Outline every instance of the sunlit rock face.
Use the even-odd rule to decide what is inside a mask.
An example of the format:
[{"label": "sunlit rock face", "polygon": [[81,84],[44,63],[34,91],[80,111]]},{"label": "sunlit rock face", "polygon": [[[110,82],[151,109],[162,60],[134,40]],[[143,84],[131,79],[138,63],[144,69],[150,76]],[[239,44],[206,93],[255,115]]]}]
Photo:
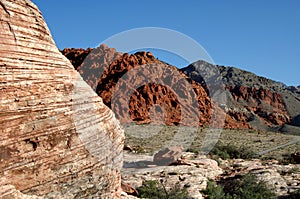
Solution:
[{"label": "sunlit rock face", "polygon": [[101,98],[85,83],[67,59],[57,49],[41,13],[35,5],[29,0],[0,0],[0,88],[1,92],[0,103],[0,198],[83,198],[87,197],[120,198],[120,170],[122,166],[122,153],[124,136],[123,131],[111,110],[104,105]]}]

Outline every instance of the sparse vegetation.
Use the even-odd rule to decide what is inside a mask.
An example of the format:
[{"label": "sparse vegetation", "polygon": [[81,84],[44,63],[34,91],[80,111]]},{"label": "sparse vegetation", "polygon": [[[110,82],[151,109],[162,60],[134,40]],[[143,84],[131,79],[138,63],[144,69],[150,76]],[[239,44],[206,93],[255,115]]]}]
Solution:
[{"label": "sparse vegetation", "polygon": [[[232,142],[236,148],[241,149],[245,148],[247,151],[251,151],[257,153],[289,142],[294,139],[294,135],[290,135],[272,132],[265,132],[253,130],[236,130],[224,129],[221,134],[219,140],[221,140],[224,145],[233,145]],[[168,143],[173,139],[178,130],[176,126],[166,126],[163,128],[158,125],[152,125],[151,128],[146,126],[141,125],[137,129],[128,125],[125,129],[126,138],[125,143],[126,145],[143,147],[146,153],[151,153],[157,151],[165,147],[164,146]],[[282,160],[284,154],[291,154],[296,151],[300,151],[300,144],[295,144],[287,147],[281,148],[264,154],[259,158],[267,159],[271,159]],[[189,151],[197,153],[201,153],[200,149],[202,148],[205,137],[208,131],[204,128],[199,128],[196,136],[192,143],[189,147]],[[150,129],[158,132],[154,136],[146,138],[141,138],[131,135],[137,135],[141,129]],[[193,128],[189,127],[185,127],[187,131],[193,131]],[[186,138],[182,137],[182,141]]]},{"label": "sparse vegetation", "polygon": [[281,159],[280,164],[286,165],[291,164],[296,164],[296,161],[295,163],[294,159],[291,154],[283,154],[282,161]]},{"label": "sparse vegetation", "polygon": [[145,148],[142,146],[138,145],[133,147],[133,152],[136,153],[141,154],[142,153],[146,153],[147,152]]},{"label": "sparse vegetation", "polygon": [[299,168],[295,167],[293,168],[292,168],[286,171],[281,171],[280,174],[283,175],[288,175],[289,173],[289,175],[294,173],[298,173],[300,170]]},{"label": "sparse vegetation", "polygon": [[232,181],[225,183],[227,182],[223,183],[227,185],[223,186],[224,185],[218,185],[214,182],[210,181],[207,188],[203,193],[210,199],[275,199],[276,197],[272,190],[268,189],[265,183],[257,180],[255,176],[251,174],[246,174],[248,175],[243,176],[239,179],[233,179]]},{"label": "sparse vegetation", "polygon": [[187,190],[184,188],[181,189],[178,185],[175,185],[172,189],[168,190],[166,188],[163,183],[164,182],[152,181],[144,181],[142,186],[137,188],[137,190],[139,193],[139,197],[142,198],[161,199],[189,199],[190,197],[188,194]]},{"label": "sparse vegetation", "polygon": [[208,181],[207,188],[203,193],[210,199],[230,199],[231,197],[230,195],[225,193],[223,186],[219,185],[218,185],[213,181]]},{"label": "sparse vegetation", "polygon": [[194,148],[189,148],[185,151],[190,152],[196,154],[196,155],[199,154],[199,150],[198,150]]},{"label": "sparse vegetation", "polygon": [[297,190],[297,191],[290,193],[289,198],[290,199],[299,199],[300,197],[300,189]]},{"label": "sparse vegetation", "polygon": [[258,156],[251,150],[247,147],[243,146],[238,147],[234,145],[231,144],[227,145],[221,142],[218,142],[215,146],[213,150],[211,151],[211,155],[215,155],[223,159],[234,159],[238,158],[247,159],[257,158]]}]

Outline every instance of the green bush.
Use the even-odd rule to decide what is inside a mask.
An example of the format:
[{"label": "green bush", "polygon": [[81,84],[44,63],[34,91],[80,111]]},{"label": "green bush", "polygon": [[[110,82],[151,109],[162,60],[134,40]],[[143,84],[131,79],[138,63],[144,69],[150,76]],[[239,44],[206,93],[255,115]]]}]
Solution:
[{"label": "green bush", "polygon": [[292,199],[299,199],[300,197],[300,189],[297,190],[297,191],[290,193],[289,198]]},{"label": "green bush", "polygon": [[209,197],[209,199],[232,199],[231,195],[227,193],[227,195],[225,192],[223,186],[217,185],[216,184],[216,183],[212,181],[208,181],[207,188],[203,193]]},{"label": "green bush", "polygon": [[247,174],[240,179],[233,181],[231,189],[229,191],[230,194],[234,196],[239,196],[233,198],[242,199],[270,199],[275,198],[275,194],[270,190],[264,182],[260,181],[257,180],[255,176],[251,174]]},{"label": "green bush", "polygon": [[211,155],[215,155],[223,159],[235,159],[239,158],[244,159],[249,159],[256,158],[259,156],[247,147],[243,146],[242,147],[238,147],[234,145],[226,145],[220,142],[218,142],[210,153]]},{"label": "green bush", "polygon": [[180,188],[177,184],[171,189],[170,190],[166,190],[165,186],[157,181],[144,181],[142,186],[137,188],[138,193],[140,198],[162,199],[188,199],[190,198],[186,189],[185,188],[181,189]]},{"label": "green bush", "polygon": [[286,165],[291,164],[296,164],[296,163],[294,159],[291,154],[283,154],[282,157],[283,157],[281,161],[280,160],[280,164]]},{"label": "green bush", "polygon": [[209,182],[207,189],[202,193],[206,194],[209,199],[275,199],[276,197],[274,193],[269,189],[267,187],[265,183],[260,181],[259,183],[256,178],[252,174],[248,174],[238,179],[235,179],[229,182],[224,183],[227,185],[223,186],[221,185],[217,185],[213,182]]}]

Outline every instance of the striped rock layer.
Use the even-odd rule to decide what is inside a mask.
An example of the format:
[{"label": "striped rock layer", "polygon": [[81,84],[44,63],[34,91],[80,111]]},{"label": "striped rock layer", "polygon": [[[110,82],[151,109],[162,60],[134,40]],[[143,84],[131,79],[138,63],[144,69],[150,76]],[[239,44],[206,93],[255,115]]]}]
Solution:
[{"label": "striped rock layer", "polygon": [[120,198],[120,170],[122,166],[122,153],[124,137],[123,131],[111,110],[104,105],[102,101],[82,79],[67,59],[57,49],[42,15],[36,6],[28,0],[0,0],[0,114],[0,198],[83,198],[87,197],[100,198]]}]

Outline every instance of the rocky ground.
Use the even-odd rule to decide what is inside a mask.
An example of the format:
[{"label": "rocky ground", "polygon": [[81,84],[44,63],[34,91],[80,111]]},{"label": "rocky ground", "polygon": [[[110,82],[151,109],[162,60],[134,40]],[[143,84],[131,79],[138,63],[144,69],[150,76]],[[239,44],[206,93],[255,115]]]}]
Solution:
[{"label": "rocky ground", "polygon": [[[268,187],[275,189],[277,196],[286,197],[290,192],[300,188],[300,164],[290,164],[285,161],[286,156],[293,154],[300,151],[299,137],[297,136],[279,133],[250,130],[234,130],[224,129],[221,133],[218,139],[227,146],[233,145],[238,148],[245,147],[257,155],[257,159],[244,160],[242,159],[230,159],[226,160],[210,156],[200,155],[196,155],[199,151],[203,142],[207,129],[198,128],[197,135],[189,146],[189,151],[195,152],[182,152],[180,148],[172,149],[170,153],[162,158],[170,166],[159,166],[161,161],[157,156],[163,152],[156,153],[167,145],[167,141],[173,139],[178,130],[175,126],[165,126],[153,125],[150,127],[146,125],[137,125],[135,126],[124,126],[126,137],[125,141],[126,149],[124,157],[124,167],[122,171],[122,181],[130,187],[135,188],[141,186],[144,180],[155,180],[162,181],[166,187],[173,187],[177,182],[181,187],[185,187],[194,198],[202,198],[206,195],[200,194],[206,187],[208,180],[219,181],[225,181],[232,178],[249,173],[253,173],[257,178],[268,183]],[[147,136],[138,138],[134,136],[142,135],[141,132],[148,132]],[[193,129],[189,127],[185,127],[184,132],[188,132]],[[181,143],[185,143],[184,141],[188,135],[182,137]],[[123,192],[124,198],[133,196],[126,196]],[[137,193],[130,189],[132,193]]]},{"label": "rocky ground", "polygon": [[139,155],[129,152],[125,152],[124,159],[125,160],[124,167],[122,171],[122,182],[128,193],[122,192],[122,198],[137,198],[134,188],[141,186],[144,180],[156,180],[163,183],[167,189],[174,187],[176,183],[182,188],[186,188],[191,197],[197,199],[205,198],[205,195],[201,192],[206,189],[208,180],[219,181],[226,181],[226,179],[250,173],[254,174],[259,180],[266,182],[268,186],[273,188],[278,197],[283,197],[300,188],[300,164],[295,164],[281,165],[277,160],[270,160],[264,161],[257,159],[248,160],[238,159],[225,160],[219,159],[216,161],[209,158],[208,156],[198,155],[188,152],[180,152],[177,147],[169,150],[167,155],[163,157],[167,160],[173,159],[173,163],[168,166],[157,166],[157,162],[153,161],[153,156],[147,155]]}]

